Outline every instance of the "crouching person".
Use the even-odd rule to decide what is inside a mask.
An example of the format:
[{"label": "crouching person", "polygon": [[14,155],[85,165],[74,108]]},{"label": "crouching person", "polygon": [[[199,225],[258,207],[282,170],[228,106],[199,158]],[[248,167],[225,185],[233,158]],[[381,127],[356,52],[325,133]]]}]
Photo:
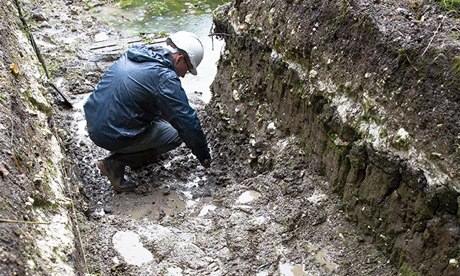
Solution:
[{"label": "crouching person", "polygon": [[133,190],[136,185],[125,183],[124,178],[125,167],[139,168],[152,162],[161,154],[176,148],[183,142],[188,146],[204,167],[209,167],[211,159],[205,136],[195,110],[189,105],[187,97],[181,85],[179,77],[184,77],[187,72],[197,75],[196,69],[203,57],[203,47],[201,42],[194,34],[182,31],[173,34],[168,38],[165,45],[148,48],[144,46],[135,46],[122,55],[105,73],[85,104],[84,109],[89,136],[95,144],[111,152],[109,156],[97,162],[100,173],[108,177],[115,191],[119,192]]}]

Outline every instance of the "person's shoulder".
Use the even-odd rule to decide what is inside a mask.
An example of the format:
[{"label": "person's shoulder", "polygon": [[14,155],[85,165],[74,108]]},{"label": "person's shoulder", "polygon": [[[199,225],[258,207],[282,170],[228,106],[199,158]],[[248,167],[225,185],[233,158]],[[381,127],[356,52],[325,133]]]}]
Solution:
[{"label": "person's shoulder", "polygon": [[172,82],[176,83],[176,82],[180,84],[180,81],[178,76],[176,72],[173,70],[169,68],[164,67],[159,70],[162,72],[159,72],[159,78],[160,82]]}]

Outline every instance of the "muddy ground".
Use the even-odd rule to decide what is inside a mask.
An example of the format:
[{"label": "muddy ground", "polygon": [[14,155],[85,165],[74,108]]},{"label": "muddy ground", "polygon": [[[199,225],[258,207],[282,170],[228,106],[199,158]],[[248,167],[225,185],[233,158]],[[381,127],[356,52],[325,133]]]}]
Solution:
[{"label": "muddy ground", "polygon": [[[36,37],[58,86],[71,96],[74,110],[61,110],[56,119],[61,135],[65,139],[68,153],[72,158],[82,197],[79,206],[86,217],[81,219],[82,239],[86,260],[85,272],[96,275],[396,275],[397,271],[383,254],[376,249],[370,236],[366,236],[347,220],[340,201],[329,189],[329,185],[320,174],[318,164],[305,152],[296,137],[284,135],[275,128],[244,130],[220,113],[220,105],[213,102],[207,106],[196,104],[212,151],[213,161],[211,169],[205,170],[184,145],[164,156],[158,162],[138,171],[129,171],[126,176],[140,185],[134,193],[114,194],[106,178],[101,176],[95,167],[95,161],[105,156],[107,152],[95,146],[86,136],[81,106],[104,70],[114,60],[91,56],[86,49],[100,32],[116,38],[117,34],[91,15],[91,8],[105,3],[70,1],[30,1],[26,6]],[[199,102],[199,93],[189,95],[195,102]]]}]

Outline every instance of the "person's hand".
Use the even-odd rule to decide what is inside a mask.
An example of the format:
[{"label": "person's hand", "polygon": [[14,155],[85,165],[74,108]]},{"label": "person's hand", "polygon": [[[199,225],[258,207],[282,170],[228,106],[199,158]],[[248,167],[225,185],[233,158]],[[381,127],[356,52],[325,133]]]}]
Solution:
[{"label": "person's hand", "polygon": [[201,165],[205,168],[209,168],[211,164],[211,159],[205,159],[201,161]]}]

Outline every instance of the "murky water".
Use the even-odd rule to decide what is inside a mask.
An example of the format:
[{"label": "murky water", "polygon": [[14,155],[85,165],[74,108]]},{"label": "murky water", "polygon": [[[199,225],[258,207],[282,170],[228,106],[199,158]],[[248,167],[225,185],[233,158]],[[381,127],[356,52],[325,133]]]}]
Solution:
[{"label": "murky water", "polygon": [[140,33],[170,33],[182,30],[193,32],[199,37],[203,44],[205,52],[203,60],[198,69],[198,75],[196,76],[189,74],[182,80],[183,87],[187,91],[191,104],[195,106],[210,102],[211,96],[209,87],[213,80],[217,72],[217,62],[224,46],[224,42],[208,37],[212,26],[212,18],[211,11],[219,5],[228,2],[223,0],[203,1],[191,0],[193,1],[160,1],[156,0],[142,1],[133,0],[129,1],[123,0],[116,5],[102,7],[96,10],[97,16],[105,21],[113,28],[127,35],[136,35]]},{"label": "murky water", "polygon": [[150,193],[142,196],[134,193],[124,193],[115,195],[113,201],[113,215],[126,216],[138,220],[146,218],[152,220],[159,220],[163,216],[173,216],[179,213],[185,209],[185,204],[182,198],[176,192],[169,192],[165,195],[165,191],[158,189]]}]

